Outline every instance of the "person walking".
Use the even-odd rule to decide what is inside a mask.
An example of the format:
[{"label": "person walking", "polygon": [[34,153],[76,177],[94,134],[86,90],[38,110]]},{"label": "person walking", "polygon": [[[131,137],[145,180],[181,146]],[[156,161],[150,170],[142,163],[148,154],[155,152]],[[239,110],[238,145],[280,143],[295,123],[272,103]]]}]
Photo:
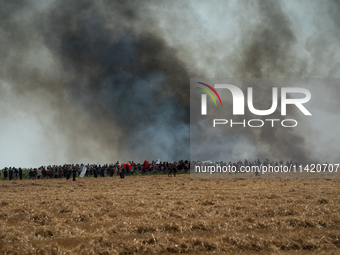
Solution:
[{"label": "person walking", "polygon": [[97,170],[95,166],[93,170],[94,178],[97,178]]},{"label": "person walking", "polygon": [[23,176],[23,172],[20,166],[18,171],[19,175],[19,178],[21,181]]},{"label": "person walking", "polygon": [[9,180],[12,180],[13,178],[13,171],[11,167],[9,169]]},{"label": "person walking", "polygon": [[72,171],[73,177],[73,181],[76,181],[76,174],[77,172],[75,168],[74,167]]},{"label": "person walking", "polygon": [[105,166],[104,166],[100,168],[100,173],[101,177],[105,177]]},{"label": "person walking", "polygon": [[168,165],[168,177],[172,177],[172,171],[173,169],[172,164],[171,162],[169,167]]},{"label": "person walking", "polygon": [[34,180],[36,180],[37,176],[37,168],[34,168],[33,171],[33,175],[32,175]]},{"label": "person walking", "polygon": [[173,165],[173,169],[172,172],[174,176],[175,178],[176,176],[177,170],[177,166],[175,165]]},{"label": "person walking", "polygon": [[38,167],[37,174],[37,179],[39,180],[42,176],[42,168],[44,167],[40,167],[39,169]]},{"label": "person walking", "polygon": [[115,166],[114,169],[114,176],[117,177],[117,166]]},{"label": "person walking", "polygon": [[3,176],[4,180],[8,180],[7,179],[8,174],[7,167],[3,170],[3,174],[4,178]]},{"label": "person walking", "polygon": [[18,169],[16,168],[14,168],[14,179],[17,180],[18,176]]},{"label": "person walking", "polygon": [[125,178],[125,169],[123,165],[122,165],[120,169],[120,175],[121,179]]}]

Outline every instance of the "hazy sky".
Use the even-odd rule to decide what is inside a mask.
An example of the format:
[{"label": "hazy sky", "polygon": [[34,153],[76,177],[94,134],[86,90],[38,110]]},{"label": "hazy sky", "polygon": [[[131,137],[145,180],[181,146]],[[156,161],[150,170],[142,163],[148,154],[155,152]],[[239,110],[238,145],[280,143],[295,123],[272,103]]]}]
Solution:
[{"label": "hazy sky", "polygon": [[[0,1],[0,119],[0,167],[10,166],[35,167],[42,165],[70,163],[107,163],[130,160],[141,161],[145,159],[177,160],[189,158],[189,86],[191,77],[224,78],[340,78],[340,5],[338,1],[138,1],[47,1],[27,0],[7,1]],[[301,149],[321,157],[332,155],[331,160],[338,160],[338,112],[340,91],[336,79],[330,86],[313,88],[320,100],[315,100],[311,108],[321,116],[313,122],[308,134],[298,135],[305,141]],[[256,137],[250,139],[240,133],[232,144],[235,155],[244,150],[240,141],[246,141],[252,147],[250,156],[256,156],[258,145]],[[270,140],[265,145],[271,147]]]}]

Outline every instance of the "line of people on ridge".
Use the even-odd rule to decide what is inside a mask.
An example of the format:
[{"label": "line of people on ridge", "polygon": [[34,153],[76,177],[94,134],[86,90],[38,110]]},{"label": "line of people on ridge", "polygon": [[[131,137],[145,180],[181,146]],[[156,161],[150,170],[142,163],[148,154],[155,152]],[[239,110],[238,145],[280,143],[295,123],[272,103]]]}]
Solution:
[{"label": "line of people on ridge", "polygon": [[[176,176],[177,171],[182,170],[189,171],[189,162],[181,160],[181,161],[171,163],[167,162],[159,162],[154,161],[151,163],[145,160],[143,164],[131,162],[119,164],[118,160],[116,164],[106,164],[102,165],[98,164],[87,165],[79,164],[69,164],[48,166],[46,167],[42,166],[38,168],[28,169],[28,179],[32,180],[41,179],[52,179],[63,178],[70,179],[71,175],[73,176],[73,181],[75,181],[76,176],[80,176],[85,165],[86,171],[83,176],[97,178],[98,176],[103,177],[108,176],[113,177],[119,174],[120,178],[125,178],[125,175],[143,174],[150,173],[168,173],[168,176]],[[22,180],[24,173],[23,169],[21,167],[17,168],[13,167],[5,168],[3,170],[3,180],[14,180],[18,179]],[[0,172],[0,178],[1,176],[1,170]]]}]

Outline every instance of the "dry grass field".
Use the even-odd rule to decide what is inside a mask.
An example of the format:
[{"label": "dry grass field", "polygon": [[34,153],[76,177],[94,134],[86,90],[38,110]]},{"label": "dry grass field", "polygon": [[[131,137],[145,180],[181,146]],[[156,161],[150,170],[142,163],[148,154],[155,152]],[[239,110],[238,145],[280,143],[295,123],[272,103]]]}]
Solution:
[{"label": "dry grass field", "polygon": [[175,178],[164,176],[149,176],[127,177],[123,180],[114,177],[77,179],[76,182],[63,180],[0,181],[0,254],[150,254],[185,253],[198,254],[213,253],[292,254],[340,254],[340,180],[334,179],[190,179],[188,175],[180,175]]}]

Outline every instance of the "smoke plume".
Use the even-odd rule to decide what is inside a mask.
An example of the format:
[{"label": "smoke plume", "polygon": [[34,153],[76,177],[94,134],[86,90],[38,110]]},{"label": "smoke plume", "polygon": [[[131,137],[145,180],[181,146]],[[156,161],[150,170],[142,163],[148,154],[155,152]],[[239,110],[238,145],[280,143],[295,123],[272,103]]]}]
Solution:
[{"label": "smoke plume", "polygon": [[[3,150],[9,164],[45,165],[49,164],[110,162],[131,160],[140,161],[147,159],[176,160],[189,158],[189,81],[190,77],[233,78],[279,78],[338,77],[340,73],[340,54],[337,48],[339,40],[338,3],[332,2],[323,5],[316,3],[306,4],[283,1],[217,1],[210,5],[202,1],[101,1],[18,1],[0,1],[0,69],[1,117],[4,122],[0,129]],[[305,135],[285,129],[265,127],[259,131],[246,130],[232,133],[228,140],[232,151],[239,154],[244,141],[248,139],[253,147],[254,157],[282,159],[298,159],[303,162],[315,159]],[[254,87],[255,98],[254,105],[257,109],[268,109],[270,105],[271,85]],[[303,18],[304,8],[317,15],[326,17],[317,25],[312,17]],[[336,81],[326,94],[330,99],[338,93]],[[280,118],[279,109],[271,118]],[[290,108],[294,118],[300,114]],[[244,89],[250,84],[241,84]],[[245,118],[251,117],[248,111]],[[327,32],[321,32],[327,26]]]}]

